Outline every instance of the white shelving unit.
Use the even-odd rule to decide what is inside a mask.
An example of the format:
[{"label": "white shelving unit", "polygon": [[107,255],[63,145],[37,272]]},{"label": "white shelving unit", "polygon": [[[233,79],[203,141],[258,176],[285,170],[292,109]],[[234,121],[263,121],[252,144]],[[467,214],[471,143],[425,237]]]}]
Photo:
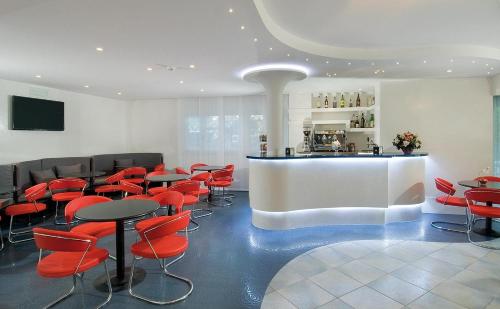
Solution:
[{"label": "white shelving unit", "polygon": [[375,105],[371,105],[373,106],[365,107],[356,107],[336,108],[319,108],[303,109],[313,113],[341,113],[350,112],[348,113],[357,112],[361,112],[372,111],[375,109]]}]

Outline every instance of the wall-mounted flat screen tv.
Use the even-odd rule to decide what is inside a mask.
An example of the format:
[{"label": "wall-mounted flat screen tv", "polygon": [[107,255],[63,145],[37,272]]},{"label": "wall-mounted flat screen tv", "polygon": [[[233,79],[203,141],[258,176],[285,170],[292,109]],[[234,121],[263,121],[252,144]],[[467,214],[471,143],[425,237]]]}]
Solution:
[{"label": "wall-mounted flat screen tv", "polygon": [[64,131],[65,126],[64,117],[64,102],[17,96],[12,96],[11,105],[11,130],[29,130],[52,131]]}]

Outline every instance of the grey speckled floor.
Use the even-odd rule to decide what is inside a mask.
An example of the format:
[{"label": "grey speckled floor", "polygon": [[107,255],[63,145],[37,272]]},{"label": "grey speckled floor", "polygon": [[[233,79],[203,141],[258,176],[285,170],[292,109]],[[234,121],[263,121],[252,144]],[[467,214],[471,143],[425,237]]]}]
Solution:
[{"label": "grey speckled floor", "polygon": [[[237,193],[234,205],[229,208],[215,208],[212,216],[199,219],[200,229],[190,234],[190,247],[184,259],[171,268],[172,272],[192,279],[195,287],[193,294],[185,301],[168,307],[175,308],[259,308],[269,283],[276,273],[289,261],[303,253],[317,247],[344,241],[370,239],[420,240],[440,242],[465,242],[464,235],[439,231],[430,227],[430,221],[438,219],[464,220],[459,216],[447,216],[425,215],[417,222],[391,224],[383,226],[335,226],[300,229],[288,231],[267,231],[254,228],[251,224],[251,212],[248,206],[248,196],[246,192]],[[70,287],[71,279],[43,279],[36,274],[35,267],[38,255],[32,242],[13,246],[9,245],[0,254],[0,308],[37,308],[48,303]],[[142,261],[140,266],[147,271],[147,278],[136,287],[138,291],[151,296],[167,296],[182,292],[182,287],[161,279],[155,261]],[[98,292],[93,286],[94,279],[102,274],[102,269],[98,268],[85,275],[84,284],[85,294],[79,286],[75,296],[62,303],[58,308],[89,308],[103,300],[104,293]],[[129,297],[125,290],[113,294],[113,298],[107,308],[138,308],[154,306]],[[114,236],[99,241],[99,245],[114,251]],[[131,231],[125,235],[129,244],[135,240],[135,233]],[[129,253],[127,263],[132,260]]]}]

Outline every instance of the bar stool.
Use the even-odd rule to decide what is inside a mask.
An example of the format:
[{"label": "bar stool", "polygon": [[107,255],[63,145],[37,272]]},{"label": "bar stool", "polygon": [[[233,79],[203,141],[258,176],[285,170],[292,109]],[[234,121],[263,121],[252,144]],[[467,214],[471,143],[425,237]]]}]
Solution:
[{"label": "bar stool", "polygon": [[50,181],[48,185],[49,190],[51,193],[51,199],[56,202],[56,207],[55,211],[54,224],[59,225],[65,225],[66,223],[62,221],[58,221],[58,215],[60,203],[69,202],[84,195],[85,188],[87,187],[87,181],[77,178],[64,178]]},{"label": "bar stool", "polygon": [[[485,218],[489,218],[496,219],[500,218],[500,208],[485,205],[483,204],[490,203],[493,205],[500,204],[500,190],[491,188],[476,188],[465,191],[465,196],[467,201],[469,212],[471,217],[468,221],[467,230],[467,234],[469,242],[477,246],[489,249],[500,250],[500,247],[488,245],[486,241],[481,243],[473,241],[471,238],[471,233],[473,230],[473,226],[475,222],[475,216],[480,216]],[[478,204],[480,203],[484,205]]]},{"label": "bar stool", "polygon": [[[173,216],[164,216],[141,221],[136,225],[136,229],[141,239],[141,240],[132,245],[131,251],[134,256],[131,268],[128,289],[130,295],[138,299],[151,303],[161,305],[172,304],[186,299],[193,292],[193,284],[191,280],[171,273],[167,268],[174,263],[179,261],[184,255],[189,246],[187,228],[189,224],[191,215],[189,211],[184,211]],[[133,291],[132,286],[135,266],[136,262],[144,259],[155,259],[157,260],[164,275],[184,282],[189,288],[188,292],[175,299],[169,300],[155,300],[139,294]],[[164,259],[179,256],[167,265]],[[176,233],[184,230],[184,236]]]},{"label": "bar stool", "polygon": [[[112,294],[112,289],[106,261],[109,255],[106,249],[95,247],[97,239],[94,237],[73,232],[60,231],[41,228],[35,228],[33,229],[36,246],[40,251],[37,266],[37,271],[40,276],[48,278],[59,278],[72,277],[73,281],[72,288],[65,294],[43,308],[51,307],[63,300],[72,295],[76,287],[76,278],[80,275],[104,262],[104,267],[107,278],[108,296],[106,300],[96,307],[101,308],[111,300]],[[53,252],[42,258],[43,250],[48,250]]]},{"label": "bar stool", "polygon": [[[441,221],[437,221],[431,222],[431,226],[437,229],[461,233],[467,233],[468,220],[467,203],[466,198],[458,197],[454,196],[456,190],[451,182],[441,178],[436,178],[435,181],[436,189],[446,194],[436,197],[436,202],[437,202],[446,206],[450,206],[461,207],[465,208],[466,214],[466,223],[460,223]],[[441,225],[461,226],[465,228],[463,230],[459,229],[449,228]]]},{"label": "bar stool", "polygon": [[10,221],[9,228],[8,239],[10,243],[17,243],[26,241],[34,239],[32,237],[19,240],[15,240],[14,238],[24,234],[32,232],[31,230],[15,232],[14,233],[12,228],[15,216],[38,213],[47,209],[46,204],[42,203],[36,203],[41,199],[43,199],[47,190],[47,183],[42,183],[31,187],[25,190],[25,197],[28,203],[24,203],[11,205],[7,207],[5,211],[6,215],[10,216]]}]

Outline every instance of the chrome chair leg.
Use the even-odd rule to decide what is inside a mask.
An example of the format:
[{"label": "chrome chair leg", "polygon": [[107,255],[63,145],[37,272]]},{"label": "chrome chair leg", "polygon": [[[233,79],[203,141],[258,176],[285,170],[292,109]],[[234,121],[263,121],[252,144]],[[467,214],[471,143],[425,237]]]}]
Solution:
[{"label": "chrome chair leg", "polygon": [[185,252],[181,254],[181,255],[170,262],[166,264],[164,263],[163,269],[166,271],[168,267],[179,261],[185,256]]},{"label": "chrome chair leg", "polygon": [[0,250],[1,252],[4,248],[4,244],[3,235],[1,228],[0,229],[0,239],[1,245]]},{"label": "chrome chair leg", "polygon": [[73,284],[70,290],[60,297],[54,301],[42,308],[46,309],[51,307],[55,305],[65,299],[72,295],[75,289],[76,285],[76,275],[73,275]]},{"label": "chrome chair leg", "polygon": [[[467,233],[467,223],[457,223],[442,221],[433,221],[432,223],[431,221],[431,226],[437,229],[441,230],[454,232],[461,233]],[[442,226],[440,226],[444,224],[446,225],[459,226],[460,226],[464,228],[463,230],[457,229],[449,228]]]},{"label": "chrome chair leg", "polygon": [[33,240],[33,237],[31,237],[19,240],[15,240],[14,238],[28,233],[32,233],[32,231],[31,229],[29,230],[17,232],[13,232],[12,228],[14,216],[11,216],[10,220],[8,238],[9,242],[13,244],[19,243],[27,241]]},{"label": "chrome chair leg", "polygon": [[104,266],[107,278],[108,296],[106,300],[104,302],[97,306],[97,308],[101,308],[103,307],[111,300],[112,296],[112,289],[110,277],[106,261],[104,261]]},{"label": "chrome chair leg", "polygon": [[[199,215],[194,215],[193,213],[192,218],[195,219],[196,219],[212,215],[213,213],[213,211],[212,210],[207,208],[203,208],[203,206],[200,206],[200,208],[195,208],[191,210],[192,213],[201,212],[203,212],[203,214]],[[204,199],[203,203],[207,204],[208,207],[209,203],[205,200]]]},{"label": "chrome chair leg", "polygon": [[189,288],[188,292],[180,297],[172,300],[155,300],[135,293],[132,288],[133,276],[134,274],[135,264],[139,259],[134,258],[132,264],[128,287],[129,294],[133,297],[154,304],[160,305],[164,305],[176,303],[185,299],[192,293],[194,287],[192,281],[188,279],[171,273],[166,270],[166,265],[162,264],[161,260],[159,260],[160,267],[165,275],[181,281],[187,284]]},{"label": "chrome chair leg", "polygon": [[189,228],[188,227],[187,232],[191,232],[195,231],[199,229],[199,223],[195,222],[194,220],[190,219],[190,223],[191,223],[195,226],[191,228]]}]

